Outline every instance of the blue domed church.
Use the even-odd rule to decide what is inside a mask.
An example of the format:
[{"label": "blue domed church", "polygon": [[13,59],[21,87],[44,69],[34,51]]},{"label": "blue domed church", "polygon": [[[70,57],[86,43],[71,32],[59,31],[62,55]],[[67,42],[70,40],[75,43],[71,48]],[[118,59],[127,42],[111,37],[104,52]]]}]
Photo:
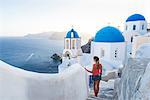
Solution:
[{"label": "blue domed church", "polygon": [[147,37],[143,36],[147,34],[147,22],[144,16],[140,14],[134,14],[130,16],[129,16],[125,22],[124,30],[123,34],[127,43],[128,56],[132,56],[132,54],[135,55],[136,49],[140,43],[137,42],[144,41],[145,43],[145,38],[149,38]]},{"label": "blue domed church", "polygon": [[124,30],[123,34],[125,38],[126,42],[127,40],[128,45],[131,45],[133,41],[133,37],[136,36],[145,35],[147,32],[147,22],[144,16],[140,14],[134,14],[130,16],[129,16],[125,22]]},{"label": "blue domed church", "polygon": [[98,31],[95,36],[94,39],[91,44],[91,55],[93,56],[97,56],[101,59],[110,62],[108,61],[112,62],[117,63],[115,62],[123,64],[125,62],[126,54],[126,43],[124,37],[121,32],[116,28],[111,26],[107,26],[103,28]]},{"label": "blue domed church", "polygon": [[82,55],[81,44],[81,39],[78,34],[74,29],[71,29],[71,30],[67,32],[66,37],[64,39],[64,46],[63,55],[63,59],[67,59],[70,58],[68,59],[75,58],[76,58]]}]

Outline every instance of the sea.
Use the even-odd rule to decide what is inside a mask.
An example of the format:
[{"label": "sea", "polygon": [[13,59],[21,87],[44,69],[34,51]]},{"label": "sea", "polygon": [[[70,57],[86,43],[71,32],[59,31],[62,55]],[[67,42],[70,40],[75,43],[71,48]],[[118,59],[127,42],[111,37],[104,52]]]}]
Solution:
[{"label": "sea", "polygon": [[22,69],[25,70],[41,73],[58,73],[58,67],[61,62],[59,61],[54,60],[50,57],[55,53],[61,55],[63,50],[63,40],[52,40],[40,38],[36,38],[20,37],[0,37],[0,60],[1,60],[9,64]]}]

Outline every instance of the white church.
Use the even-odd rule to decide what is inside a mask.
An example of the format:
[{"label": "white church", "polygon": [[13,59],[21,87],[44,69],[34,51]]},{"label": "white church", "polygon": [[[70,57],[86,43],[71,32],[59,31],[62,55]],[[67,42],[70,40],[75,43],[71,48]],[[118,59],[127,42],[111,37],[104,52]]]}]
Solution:
[{"label": "white church", "polygon": [[66,35],[66,37],[64,39],[64,45],[63,56],[63,60],[67,59],[76,58],[77,58],[82,55],[81,44],[81,39],[78,34],[74,29],[71,29]]},{"label": "white church", "polygon": [[116,63],[116,62],[123,63],[125,62],[126,54],[126,43],[124,38],[121,32],[116,28],[111,26],[106,26],[108,27],[105,27],[99,30],[96,34],[93,41],[92,40],[91,47],[91,55],[93,56],[97,56],[101,59],[109,62]]},{"label": "white church", "polygon": [[147,28],[147,22],[144,16],[140,14],[134,14],[130,16],[129,16],[126,21],[125,23],[123,35],[124,35],[125,39],[127,42],[127,47],[128,51],[127,54],[131,56],[133,58],[135,57],[137,49],[143,44],[148,43],[150,43],[150,36],[148,35]]}]

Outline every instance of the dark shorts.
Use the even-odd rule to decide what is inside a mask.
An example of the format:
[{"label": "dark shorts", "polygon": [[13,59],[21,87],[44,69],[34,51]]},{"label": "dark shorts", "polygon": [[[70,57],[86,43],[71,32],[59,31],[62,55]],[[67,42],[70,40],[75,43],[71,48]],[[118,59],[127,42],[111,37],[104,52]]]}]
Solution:
[{"label": "dark shorts", "polygon": [[101,75],[95,75],[97,76],[92,76],[92,80],[94,81],[99,80],[101,80]]}]

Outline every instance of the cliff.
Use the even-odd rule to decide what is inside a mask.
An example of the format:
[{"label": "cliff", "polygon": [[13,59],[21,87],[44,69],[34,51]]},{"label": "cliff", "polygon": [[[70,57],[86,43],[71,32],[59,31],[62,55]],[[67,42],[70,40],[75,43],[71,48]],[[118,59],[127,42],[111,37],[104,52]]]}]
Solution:
[{"label": "cliff", "polygon": [[121,77],[121,78],[116,79],[115,84],[115,90],[114,92],[115,100],[150,100],[150,74],[149,76],[150,70],[150,55],[149,51],[150,49],[150,45],[147,44],[140,47],[136,54],[136,58],[129,58],[126,65],[125,66],[122,70]]},{"label": "cliff", "polygon": [[91,43],[93,39],[89,39],[88,43],[84,44],[86,45],[81,46],[81,48],[84,54],[85,53],[90,53],[91,45]]},{"label": "cliff", "polygon": [[[137,58],[139,59],[130,59],[128,60],[128,64],[123,68],[121,77],[116,85],[118,85],[117,90],[118,88],[117,92],[118,100],[138,100],[140,99],[136,99],[140,97],[143,99],[141,100],[149,100],[150,98],[149,99],[145,99],[145,97],[142,97],[142,93],[141,94],[140,88],[141,88],[143,83],[145,82],[140,79],[145,78],[144,76],[147,66],[148,68],[148,64],[150,61],[150,59],[143,59]],[[150,76],[149,79],[147,79],[150,83]]]}]

